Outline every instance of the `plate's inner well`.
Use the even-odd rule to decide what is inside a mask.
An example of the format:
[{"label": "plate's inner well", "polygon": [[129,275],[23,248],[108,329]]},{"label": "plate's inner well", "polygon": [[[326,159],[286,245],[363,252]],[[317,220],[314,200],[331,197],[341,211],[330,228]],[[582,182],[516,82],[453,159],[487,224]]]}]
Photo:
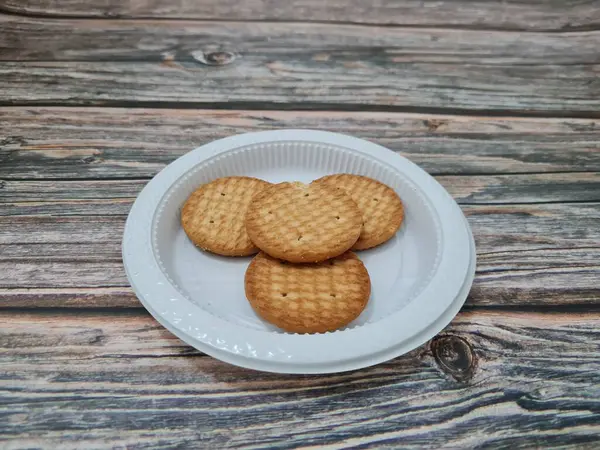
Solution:
[{"label": "plate's inner well", "polygon": [[238,325],[258,330],[277,331],[275,327],[263,321],[254,313],[244,295],[244,274],[251,258],[234,258],[217,256],[196,248],[187,237],[180,224],[180,210],[187,197],[201,184],[222,176],[243,175],[258,177],[271,182],[292,181],[308,182],[325,175],[335,173],[353,173],[372,177],[392,187],[400,195],[405,207],[405,219],[399,232],[388,242],[371,250],[357,252],[367,267],[372,283],[372,294],[367,307],[349,327],[375,322],[401,309],[416,298],[434,274],[439,261],[441,246],[441,227],[438,218],[419,189],[406,177],[394,169],[356,151],[324,144],[300,142],[274,142],[240,148],[209,159],[192,169],[171,187],[162,200],[153,221],[153,244],[154,254],[167,278],[183,296],[211,314]]}]

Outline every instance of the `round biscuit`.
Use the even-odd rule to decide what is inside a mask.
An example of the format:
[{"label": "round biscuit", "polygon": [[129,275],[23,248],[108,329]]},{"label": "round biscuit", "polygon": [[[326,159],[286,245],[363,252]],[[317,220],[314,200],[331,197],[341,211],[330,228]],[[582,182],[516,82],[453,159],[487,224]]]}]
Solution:
[{"label": "round biscuit", "polygon": [[246,297],[257,314],[266,321],[286,331],[296,333],[322,333],[336,330],[345,326],[357,318],[367,305],[371,291],[371,283],[367,270],[356,254],[349,252],[327,261],[309,264],[292,264],[278,260],[261,251],[251,262],[245,274],[245,287]]},{"label": "round biscuit", "polygon": [[219,178],[201,186],[190,195],[182,208],[181,217],[182,226],[190,240],[197,246],[205,250],[224,256],[245,256],[257,253],[258,249],[251,241],[246,231],[244,218],[247,209],[254,195],[271,184],[256,178],[237,176]]},{"label": "round biscuit", "polygon": [[264,252],[276,258],[297,263],[319,262],[339,255],[349,250],[359,237],[362,226],[362,214],[352,199],[343,191],[324,185],[311,185],[285,182],[267,187],[254,197],[248,209],[246,217],[246,227],[251,240]]},{"label": "round biscuit", "polygon": [[311,183],[320,186],[325,185],[342,189],[351,196],[363,214],[363,227],[360,237],[353,246],[352,250],[362,250],[374,247],[387,241],[399,230],[404,218],[404,209],[402,201],[395,191],[388,186],[376,180],[364,176],[348,174],[337,174],[323,177]]}]

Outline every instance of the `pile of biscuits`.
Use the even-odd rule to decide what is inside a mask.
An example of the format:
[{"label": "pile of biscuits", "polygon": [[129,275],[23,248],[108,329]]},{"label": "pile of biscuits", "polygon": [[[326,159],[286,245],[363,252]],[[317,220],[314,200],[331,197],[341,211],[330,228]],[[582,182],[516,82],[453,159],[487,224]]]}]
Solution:
[{"label": "pile of biscuits", "polygon": [[189,239],[201,249],[225,256],[246,256],[258,253],[252,260],[245,274],[245,288],[246,296],[252,307],[260,317],[285,331],[297,333],[321,333],[342,328],[359,316],[366,306],[371,292],[370,277],[365,267],[353,250],[362,250],[374,247],[390,239],[400,229],[404,216],[403,203],[393,189],[378,181],[360,175],[338,174],[323,177],[308,184],[289,182],[274,184],[255,178],[238,176],[220,178],[201,186],[186,200],[181,213],[181,223]]}]

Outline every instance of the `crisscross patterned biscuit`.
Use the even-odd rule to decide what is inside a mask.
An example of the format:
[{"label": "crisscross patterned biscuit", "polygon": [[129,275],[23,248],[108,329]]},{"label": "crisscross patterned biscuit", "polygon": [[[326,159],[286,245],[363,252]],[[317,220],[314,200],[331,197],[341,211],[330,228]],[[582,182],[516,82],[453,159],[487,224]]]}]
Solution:
[{"label": "crisscross patterned biscuit", "polygon": [[357,251],[377,246],[389,240],[399,229],[404,219],[404,210],[402,201],[393,189],[382,183],[373,179],[363,176],[347,174],[328,175],[311,183],[320,186],[325,185],[340,188],[349,194],[356,203],[361,211],[364,219],[361,235],[352,248]]},{"label": "crisscross patterned biscuit", "polygon": [[196,246],[214,253],[226,256],[242,256],[255,254],[258,250],[248,236],[245,226],[245,213],[254,195],[271,184],[262,180],[249,177],[224,177],[200,186],[185,202],[181,215],[181,223],[187,235]]},{"label": "crisscross patterned biscuit", "polygon": [[260,252],[250,263],[245,276],[245,290],[247,298],[257,314],[265,320],[288,332],[303,333],[319,333],[336,330],[347,325],[360,315],[366,306],[371,292],[370,278],[366,268],[354,253],[348,252],[333,259],[319,263],[307,264],[292,264],[278,260]]},{"label": "crisscross patterned biscuit", "polygon": [[249,206],[246,218],[246,225],[249,236],[256,246],[273,257],[297,263],[322,261],[339,255],[350,249],[359,237],[362,226],[362,214],[352,199],[343,191],[324,185],[307,185],[300,183],[291,183],[287,182],[269,186],[256,195]]}]

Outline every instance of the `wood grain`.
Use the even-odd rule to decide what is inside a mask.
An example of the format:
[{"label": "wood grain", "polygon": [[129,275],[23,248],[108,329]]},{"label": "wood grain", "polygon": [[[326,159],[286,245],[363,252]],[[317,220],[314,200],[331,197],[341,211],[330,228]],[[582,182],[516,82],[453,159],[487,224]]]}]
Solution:
[{"label": "wood grain", "polygon": [[0,96],[5,104],[119,105],[133,103],[148,106],[162,104],[192,107],[261,108],[349,109],[370,108],[378,110],[479,112],[526,115],[600,117],[600,92],[598,46],[600,31],[561,34],[537,33],[524,40],[518,32],[502,32],[383,28],[374,34],[371,26],[317,24],[203,23],[191,22],[22,19],[9,17],[2,23],[7,32],[0,34],[4,63],[0,64]]},{"label": "wood grain", "polygon": [[[600,292],[597,281],[600,274],[600,230],[596,225],[600,219],[600,203],[575,203],[571,204],[512,205],[464,205],[463,209],[469,220],[476,239],[478,254],[478,270],[476,280],[467,304],[473,306],[517,306],[596,305]],[[129,290],[121,260],[121,241],[125,216],[90,215],[57,217],[47,216],[0,216],[0,270],[7,275],[0,282],[0,295],[3,307],[140,307],[139,303]]]},{"label": "wood grain", "polygon": [[156,18],[238,20],[346,22],[382,25],[396,25],[430,27],[449,27],[524,30],[565,30],[596,27],[600,19],[597,0],[578,1],[570,0],[538,0],[502,2],[479,0],[464,4],[454,1],[412,0],[399,2],[387,1],[372,2],[367,5],[359,0],[329,0],[325,2],[314,0],[294,0],[283,2],[272,0],[224,0],[217,2],[206,0],[173,0],[168,2],[135,0],[107,0],[91,3],[79,0],[0,0],[0,10],[23,14],[56,16]]},{"label": "wood grain", "polygon": [[[600,293],[597,281],[600,274],[600,248],[589,248],[538,250],[527,252],[502,252],[498,255],[492,254],[478,256],[478,272],[466,306],[473,307],[490,306],[506,308],[535,307],[548,310],[559,306],[587,305],[591,308],[596,307]],[[35,258],[17,261],[4,259],[0,261],[0,268],[10,277],[0,283],[0,296],[3,308],[46,308],[50,307],[103,308],[142,308],[140,303],[129,287],[121,261],[108,259],[97,261],[90,261],[81,256],[74,256],[69,261]],[[79,250],[93,246],[80,245]]]},{"label": "wood grain", "polygon": [[565,172],[600,171],[600,120],[572,119],[494,118],[490,117],[363,112],[271,111],[238,111],[102,108],[32,108],[0,107],[0,179],[97,178],[136,178],[151,177],[174,159],[196,147],[215,139],[246,132],[288,128],[316,129],[339,132],[364,138],[385,146],[410,159],[432,174],[493,174],[535,172]]},{"label": "wood grain", "polygon": [[271,60],[274,67],[281,62],[292,61],[310,65],[313,71],[343,65],[347,72],[363,73],[378,68],[392,69],[410,64],[430,63],[435,64],[468,64],[490,66],[552,66],[555,73],[561,65],[600,64],[600,55],[597,48],[600,41],[600,31],[572,32],[565,33],[543,32],[528,33],[525,38],[521,32],[381,27],[374,29],[369,26],[328,24],[229,22],[144,20],[99,20],[26,18],[0,15],[0,59],[26,61],[156,61],[178,68],[197,74],[215,72],[210,70],[201,71],[202,65],[190,64],[202,60],[200,55],[220,50],[230,52],[240,56],[230,64],[242,68],[244,59]]},{"label": "wood grain", "polygon": [[423,448],[489,446],[554,446],[568,444],[588,447],[600,439],[598,423],[600,404],[599,376],[600,320],[598,313],[576,314],[549,314],[478,311],[461,313],[442,334],[443,339],[465,342],[473,366],[471,377],[458,383],[438,366],[428,344],[388,363],[349,373],[318,376],[290,376],[255,372],[221,363],[183,344],[145,314],[133,312],[109,315],[100,313],[3,313],[0,331],[0,387],[2,394],[0,433],[3,442],[28,447],[73,445],[88,448],[124,446],[162,447],[197,442],[208,448],[332,448],[347,447],[370,448]]},{"label": "wood grain", "polygon": [[[188,0],[158,1],[0,0],[0,125],[0,360],[0,448],[161,448],[179,446],[213,448],[397,448],[544,447],[596,448],[600,442],[600,314],[598,309],[600,269],[600,4],[599,0],[423,1],[360,1]],[[286,376],[248,371],[218,362],[179,341],[147,315],[128,284],[121,257],[121,240],[126,214],[146,181],[178,156],[206,142],[236,133],[281,128],[312,128],[342,132],[373,140],[411,159],[436,176],[461,205],[473,229],[478,253],[476,279],[464,309],[442,334],[407,355],[369,369],[327,376]]]},{"label": "wood grain", "polygon": [[336,61],[316,63],[295,59],[282,61],[256,55],[249,55],[235,64],[215,70],[191,62],[192,68],[148,62],[0,62],[0,97],[5,105],[55,105],[154,106],[159,105],[198,108],[222,107],[228,109],[260,109],[369,110],[459,113],[516,114],[556,117],[600,117],[600,82],[597,77],[598,65],[567,65],[555,70],[548,66],[499,66],[456,64],[451,65],[430,63],[400,65],[374,62],[350,56],[351,63]]},{"label": "wood grain", "polygon": [[[478,272],[467,302],[467,307],[489,306],[514,309],[535,307],[541,310],[550,310],[562,306],[584,306],[591,309],[596,308],[600,294],[597,281],[600,274],[600,266],[597,262],[600,256],[599,248],[540,250],[529,252],[524,257],[518,252],[504,252],[499,256],[483,255],[478,258]],[[142,308],[141,304],[129,286],[121,262],[107,259],[95,262],[86,261],[80,256],[71,258],[70,262],[36,259],[24,261],[0,261],[0,268],[11,277],[0,285],[1,308]]]},{"label": "wood grain", "polygon": [[461,205],[482,204],[511,204],[578,201],[589,202],[600,201],[600,173],[576,173],[562,174],[518,174],[489,176],[485,175],[473,176],[441,176],[435,177]]},{"label": "wood grain", "polygon": [[[85,215],[124,215],[128,213],[136,197],[148,180],[84,180],[66,181],[58,180],[28,181],[2,180],[0,184],[0,216],[37,216],[41,215],[62,216]],[[491,204],[526,204],[558,202],[600,202],[600,172],[580,172],[576,173],[526,174],[463,176],[438,176],[437,179],[457,201],[460,205]]]}]

